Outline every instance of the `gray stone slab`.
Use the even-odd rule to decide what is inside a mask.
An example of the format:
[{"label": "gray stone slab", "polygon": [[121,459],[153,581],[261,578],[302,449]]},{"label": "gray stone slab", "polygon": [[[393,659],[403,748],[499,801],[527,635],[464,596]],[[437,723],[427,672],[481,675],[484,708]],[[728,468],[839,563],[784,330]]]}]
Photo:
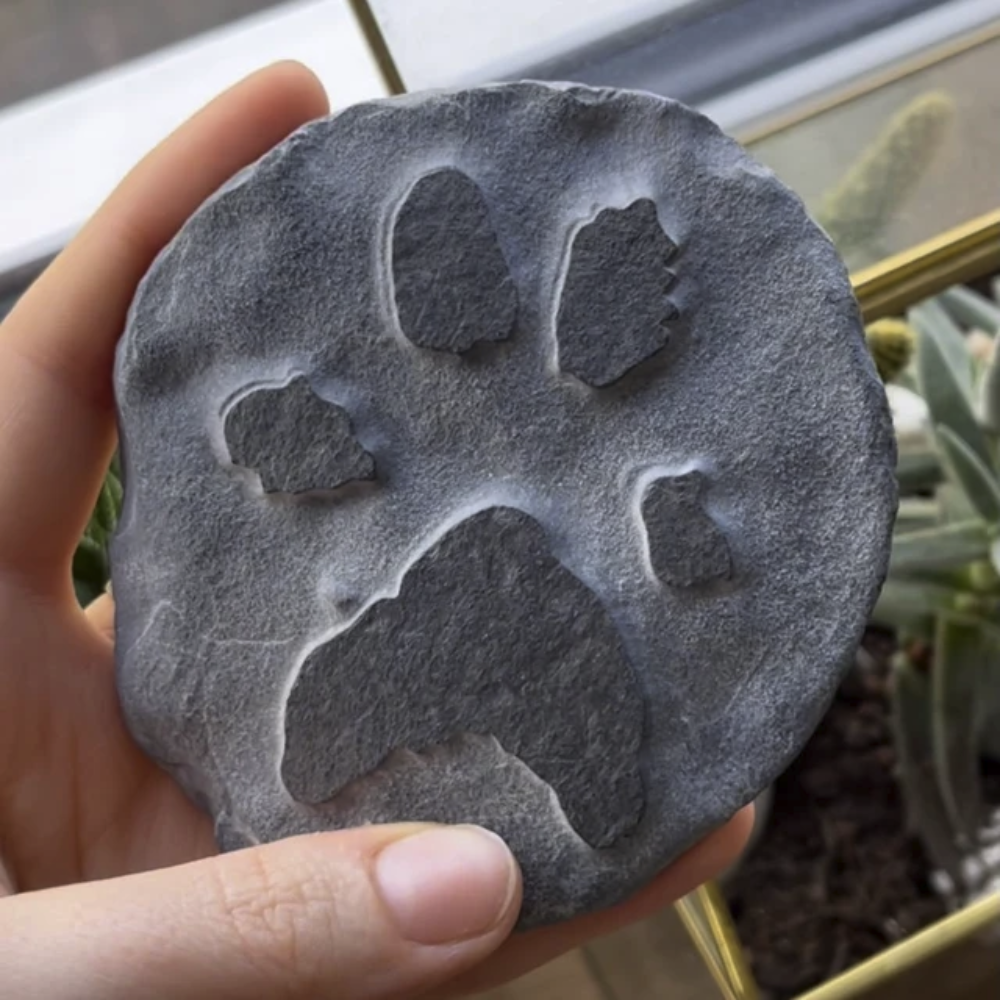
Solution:
[{"label": "gray stone slab", "polygon": [[126,505],[112,554],[118,613],[118,683],[126,719],[137,740],[213,817],[224,849],[361,823],[418,819],[485,824],[508,839],[526,872],[524,928],[619,902],[759,793],[790,761],[819,720],[852,656],[885,573],[895,504],[894,447],[885,396],[866,351],[858,309],[841,260],[794,195],[700,114],[652,95],[523,82],[369,102],[307,126],[212,196],[159,257],[139,289],[117,357],[116,373]]}]

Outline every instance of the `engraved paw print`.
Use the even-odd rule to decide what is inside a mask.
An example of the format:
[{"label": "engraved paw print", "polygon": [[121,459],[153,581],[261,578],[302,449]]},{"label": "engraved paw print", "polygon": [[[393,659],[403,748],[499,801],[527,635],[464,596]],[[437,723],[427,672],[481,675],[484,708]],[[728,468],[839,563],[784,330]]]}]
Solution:
[{"label": "engraved paw print", "polygon": [[[369,504],[382,492],[400,498],[413,483],[433,497],[438,484],[452,479],[480,497],[465,514],[452,515],[413,545],[391,592],[358,594],[356,616],[305,655],[285,702],[282,780],[295,801],[314,808],[330,808],[367,776],[381,772],[400,749],[424,754],[469,736],[492,738],[552,789],[567,820],[587,845],[607,849],[638,828],[646,801],[640,762],[646,707],[629,644],[591,579],[553,544],[557,535],[570,553],[603,529],[564,497],[549,524],[508,498],[524,479],[544,484],[546,463],[563,448],[608,434],[603,407],[616,404],[607,391],[629,392],[629,378],[668,347],[679,311],[668,295],[678,280],[670,265],[680,251],[661,226],[655,202],[645,198],[580,219],[568,235],[566,259],[550,330],[541,332],[522,312],[518,286],[486,197],[470,176],[448,167],[417,178],[398,207],[386,254],[393,310],[386,323],[408,349],[378,362],[421,372],[399,392],[410,396],[405,423],[380,427],[371,453],[358,442],[349,403],[324,397],[301,375],[277,387],[251,387],[225,414],[224,427],[231,463],[257,472],[264,492],[330,494],[352,481],[376,479]],[[708,479],[702,471],[655,475],[642,487],[631,558],[640,573],[644,546],[652,575],[645,587],[693,591],[732,576],[729,543],[707,510]],[[530,350],[549,342],[556,371],[546,371]],[[433,803],[416,802],[406,818],[435,818]],[[534,407],[530,440],[518,416]],[[380,424],[378,402],[365,419]],[[437,508],[447,510],[450,498],[436,495]],[[551,404],[551,420],[537,415]]]},{"label": "engraved paw print", "polygon": [[125,478],[125,510],[111,551],[116,593],[116,684],[129,732],[212,817],[223,850],[323,830],[405,821],[482,824],[510,843],[526,876],[522,928],[620,903],[748,801],[786,767],[833,693],[867,620],[888,555],[895,500],[891,421],[864,346],[855,297],[835,251],[792,194],[698,113],[650,94],[520,82],[368,102],[309,124],[211,196],[159,256],[140,286],[116,355],[114,380]]}]

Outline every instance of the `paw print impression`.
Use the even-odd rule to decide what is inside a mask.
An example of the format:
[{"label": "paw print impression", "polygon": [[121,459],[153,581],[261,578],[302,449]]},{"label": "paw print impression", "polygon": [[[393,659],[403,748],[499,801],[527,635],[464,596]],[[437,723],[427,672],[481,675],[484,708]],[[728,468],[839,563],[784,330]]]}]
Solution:
[{"label": "paw print impression", "polygon": [[575,235],[557,321],[560,368],[594,388],[603,388],[620,380],[626,373],[662,350],[670,340],[669,324],[679,317],[677,308],[666,296],[677,275],[667,266],[679,249],[661,228],[655,202],[641,198],[624,209],[605,209]]},{"label": "paw print impression", "polygon": [[[225,416],[224,433],[232,463],[258,473],[265,494],[298,494],[333,491],[351,482],[373,480],[376,474],[374,458],[355,440],[349,416],[343,408],[316,396],[305,377],[299,376],[284,386],[272,388],[255,388],[236,402]],[[297,444],[289,449],[290,440]]]},{"label": "paw print impression", "polygon": [[479,341],[494,342],[510,338],[518,311],[518,295],[493,228],[486,200],[474,181],[456,168],[445,168],[419,178],[405,199],[395,223],[392,249],[395,298],[399,324],[406,338],[419,347],[462,354]]},{"label": "paw print impression", "polygon": [[[551,789],[574,832],[593,849],[611,848],[639,828],[647,803],[641,768],[646,708],[637,673],[617,626],[601,598],[553,553],[547,528],[524,511],[497,503],[460,520],[403,569],[397,594],[375,598],[344,630],[312,649],[302,662],[285,705],[282,782],[296,802],[327,811],[349,810],[373,780],[391,779],[399,751],[429,759],[444,749],[460,758],[466,738],[493,740]],[[677,252],[650,198],[602,211],[575,231],[560,285],[556,332],[560,372],[585,384],[584,394],[547,368],[530,348],[514,390],[491,396],[492,364],[466,365],[475,346],[510,340],[518,324],[519,296],[485,196],[474,180],[453,167],[423,175],[410,187],[397,214],[391,238],[391,272],[398,328],[410,343],[426,352],[421,370],[438,355],[450,354],[445,393],[461,394],[468,368],[478,368],[478,405],[462,419],[483,425],[475,448],[493,447],[502,465],[504,447],[525,448],[516,435],[492,433],[490,420],[510,421],[512,407],[553,406],[552,415],[528,417],[559,448],[552,421],[566,419],[559,406],[573,406],[574,418],[601,421],[596,432],[615,438],[595,400],[600,389],[613,385],[666,346],[677,310],[666,296],[676,278],[668,264]],[[727,541],[704,510],[704,477],[693,475],[655,480],[647,489],[642,508],[654,568],[665,586],[690,588],[730,574]],[[310,395],[302,383],[295,412],[338,446],[312,452],[298,480],[338,482],[370,471],[368,458],[352,440],[346,414]],[[434,424],[434,402],[422,398],[415,416],[435,429],[414,448],[415,459],[442,438],[442,426]],[[284,403],[261,401],[250,435],[273,422]],[[433,802],[407,808],[408,819],[442,820]],[[469,461],[462,452],[447,455],[451,467]],[[632,553],[638,569],[643,551],[637,542]],[[524,328],[525,340],[547,334]]]},{"label": "paw print impression", "polygon": [[705,496],[709,484],[703,473],[695,471],[680,476],[659,478],[652,481],[645,490],[642,501],[642,513],[647,535],[652,566],[658,578],[668,587],[689,588],[730,578],[733,570],[731,553],[724,534],[705,509]]}]

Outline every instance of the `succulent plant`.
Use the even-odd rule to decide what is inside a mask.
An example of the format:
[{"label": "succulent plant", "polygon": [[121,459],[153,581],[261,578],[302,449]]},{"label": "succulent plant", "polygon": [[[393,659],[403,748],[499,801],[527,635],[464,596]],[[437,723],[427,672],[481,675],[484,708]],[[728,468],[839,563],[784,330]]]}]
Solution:
[{"label": "succulent plant", "polygon": [[954,103],[947,94],[935,91],[916,98],[890,119],[879,136],[821,202],[815,218],[845,256],[864,249],[871,258],[884,256],[879,243],[885,231],[920,181],[943,145],[954,114]]},{"label": "succulent plant", "polygon": [[[1000,886],[1000,809],[992,816],[981,787],[980,759],[987,755],[1000,756],[1000,358],[992,352],[980,357],[970,349],[970,332],[995,337],[1000,330],[1000,308],[985,297],[958,287],[911,310],[908,319],[918,336],[914,381],[926,407],[923,452],[936,467],[936,480],[901,480],[901,501],[888,577],[874,619],[897,629],[901,648],[894,660],[894,710],[901,781],[912,823],[924,841],[946,894],[958,905]],[[901,440],[901,468],[907,453]]]}]

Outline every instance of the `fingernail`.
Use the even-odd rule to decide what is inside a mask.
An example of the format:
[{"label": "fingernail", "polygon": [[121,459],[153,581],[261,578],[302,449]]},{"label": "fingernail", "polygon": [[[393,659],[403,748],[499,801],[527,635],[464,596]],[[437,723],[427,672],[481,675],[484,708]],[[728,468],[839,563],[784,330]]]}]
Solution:
[{"label": "fingernail", "polygon": [[500,837],[477,827],[447,827],[426,831],[388,845],[375,860],[375,875],[382,898],[400,934],[406,939],[420,944],[435,945],[466,940],[484,935],[495,928],[507,914],[517,886],[517,869],[512,855]]}]

